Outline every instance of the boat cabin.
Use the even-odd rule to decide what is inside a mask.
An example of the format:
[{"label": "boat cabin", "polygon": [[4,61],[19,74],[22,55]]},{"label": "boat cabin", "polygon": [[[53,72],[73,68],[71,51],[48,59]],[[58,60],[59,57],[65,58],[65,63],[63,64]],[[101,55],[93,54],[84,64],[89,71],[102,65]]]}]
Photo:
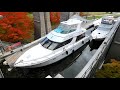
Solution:
[{"label": "boat cabin", "polygon": [[115,23],[114,18],[115,17],[109,16],[101,19],[103,20],[101,22],[102,24],[106,24],[111,25]]},{"label": "boat cabin", "polygon": [[61,22],[59,26],[54,30],[55,32],[63,34],[67,34],[72,32],[76,30],[79,23],[80,25],[83,21],[78,20],[74,19],[69,19],[69,20]]}]

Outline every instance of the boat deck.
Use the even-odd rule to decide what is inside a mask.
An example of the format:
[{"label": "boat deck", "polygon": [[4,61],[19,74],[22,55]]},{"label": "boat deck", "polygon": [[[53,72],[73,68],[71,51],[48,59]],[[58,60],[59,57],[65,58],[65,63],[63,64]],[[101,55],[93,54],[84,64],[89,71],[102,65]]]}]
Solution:
[{"label": "boat deck", "polygon": [[15,53],[5,58],[5,62],[2,62],[5,64],[11,66],[9,67],[13,67],[13,65],[19,57],[23,54],[28,50],[37,44],[34,44],[25,49],[21,51]]},{"label": "boat deck", "polygon": [[92,25],[94,21],[90,21],[90,22],[82,24],[81,27],[86,28],[91,25]]}]

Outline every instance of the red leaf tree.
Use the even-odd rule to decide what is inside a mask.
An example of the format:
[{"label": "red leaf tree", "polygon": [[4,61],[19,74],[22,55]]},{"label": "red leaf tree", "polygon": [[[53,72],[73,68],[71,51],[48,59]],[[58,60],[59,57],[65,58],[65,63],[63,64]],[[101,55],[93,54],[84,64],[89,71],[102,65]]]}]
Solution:
[{"label": "red leaf tree", "polygon": [[0,21],[0,39],[4,41],[12,42],[16,42],[21,41],[21,42],[30,38],[31,37],[31,33],[32,31],[30,30],[33,30],[33,23],[31,19],[27,16],[27,12],[0,12],[0,15],[3,15],[3,17]]},{"label": "red leaf tree", "polygon": [[50,12],[50,21],[53,23],[59,23],[60,21],[60,12]]}]

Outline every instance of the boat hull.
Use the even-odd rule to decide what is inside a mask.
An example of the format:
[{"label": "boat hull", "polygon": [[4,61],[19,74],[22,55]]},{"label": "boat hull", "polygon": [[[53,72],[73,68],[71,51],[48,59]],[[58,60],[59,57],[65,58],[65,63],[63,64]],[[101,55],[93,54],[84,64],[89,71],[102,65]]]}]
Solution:
[{"label": "boat hull", "polygon": [[92,39],[95,41],[102,41],[106,38],[94,38],[96,39]]},{"label": "boat hull", "polygon": [[[19,67],[20,68],[35,68],[42,67],[53,64],[65,58],[74,53],[73,51],[72,53],[71,53],[68,55],[64,57],[59,58],[61,57],[56,57],[56,59],[49,59],[48,61],[38,64],[29,66]],[[78,48],[77,50],[81,48],[82,47]],[[88,40],[87,44],[89,42]],[[86,44],[86,43],[85,42],[85,44]],[[75,49],[75,51],[76,51],[76,50]]]},{"label": "boat hull", "polygon": [[[58,55],[59,56],[54,57],[46,61],[38,64],[40,64],[30,65],[30,66],[17,66],[21,68],[37,68],[37,67],[43,67],[43,66],[46,66],[49,65],[59,61],[67,57],[67,56],[71,55],[75,51],[81,48],[83,45],[87,43],[90,42],[90,37],[87,37],[86,39],[84,39],[84,44],[83,45],[80,45],[79,44],[76,46],[77,48],[71,51],[70,53],[66,54],[66,51],[62,51],[61,55]],[[79,46],[78,46],[79,45]],[[15,67],[15,66],[14,67]]]}]

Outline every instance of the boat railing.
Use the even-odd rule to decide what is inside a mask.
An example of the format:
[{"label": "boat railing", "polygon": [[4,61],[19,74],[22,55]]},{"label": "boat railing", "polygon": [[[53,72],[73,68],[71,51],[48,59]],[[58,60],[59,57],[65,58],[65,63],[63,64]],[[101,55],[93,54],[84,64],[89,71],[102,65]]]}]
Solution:
[{"label": "boat railing", "polygon": [[25,45],[21,45],[21,46],[13,50],[11,50],[2,54],[0,57],[1,58],[3,58],[10,55],[20,51],[22,51],[27,48],[33,45],[38,44],[41,40],[45,38],[45,36],[42,37],[32,42]]}]

